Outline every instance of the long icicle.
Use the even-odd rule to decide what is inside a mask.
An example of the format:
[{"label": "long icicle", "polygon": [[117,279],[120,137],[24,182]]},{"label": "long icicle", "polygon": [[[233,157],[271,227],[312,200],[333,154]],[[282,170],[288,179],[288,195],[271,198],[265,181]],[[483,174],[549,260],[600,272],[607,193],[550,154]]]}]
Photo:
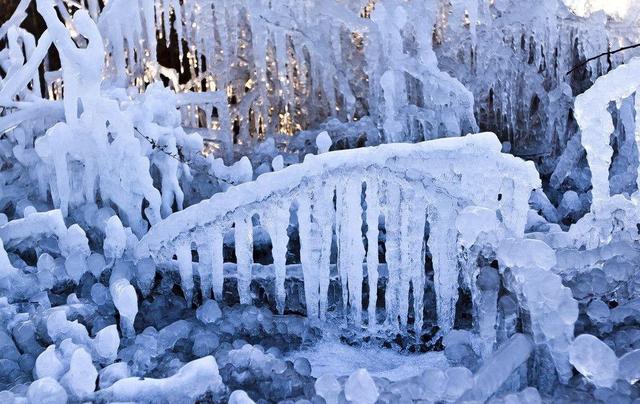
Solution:
[{"label": "long icicle", "polygon": [[201,290],[203,299],[211,297],[212,283],[213,250],[213,246],[208,235],[203,235],[197,238],[199,241],[197,247],[199,261],[197,268],[200,279]]},{"label": "long icicle", "polygon": [[458,297],[457,239],[453,202],[444,198],[438,198],[432,211],[429,216],[430,232],[428,244],[432,257],[433,262],[438,322],[441,331],[446,332],[453,328],[455,317],[456,304]]},{"label": "long icicle", "polygon": [[212,251],[211,268],[212,289],[214,294],[215,299],[221,302],[223,301],[224,272],[223,239],[222,232],[217,228],[213,229],[210,229],[207,237],[211,246]]},{"label": "long icicle", "polygon": [[318,227],[319,235],[319,266],[318,270],[319,274],[319,293],[320,319],[325,320],[328,304],[328,293],[331,277],[330,262],[333,237],[333,227],[335,219],[335,213],[333,201],[335,193],[335,185],[325,182],[318,192],[315,197],[312,211],[313,215],[314,221]]},{"label": "long icicle", "polygon": [[368,324],[370,329],[376,328],[376,307],[377,303],[378,273],[379,259],[378,255],[379,221],[380,210],[379,205],[378,184],[376,179],[371,178],[367,181],[366,190],[366,200],[367,244],[367,254],[366,258],[368,283],[369,289],[368,312]]},{"label": "long icicle", "polygon": [[309,318],[318,318],[318,302],[317,298],[319,285],[317,281],[318,277],[318,271],[317,262],[314,251],[317,246],[317,241],[314,236],[312,228],[313,225],[311,215],[311,195],[305,193],[298,201],[298,218],[300,242],[300,252],[301,262],[304,280],[304,289],[307,314]]},{"label": "long icicle", "polygon": [[421,194],[417,194],[408,204],[409,208],[406,217],[410,219],[406,236],[410,247],[403,257],[403,265],[407,268],[413,291],[414,327],[416,338],[419,338],[422,329],[423,321],[425,277],[425,238],[426,216],[426,202]]},{"label": "long icicle", "polygon": [[400,190],[398,184],[388,183],[386,190],[385,220],[386,238],[385,244],[386,250],[387,274],[387,282],[385,296],[385,307],[387,314],[387,324],[394,329],[398,329],[399,299],[399,281],[401,260],[400,253],[400,217],[399,213],[400,199]]},{"label": "long icicle", "polygon": [[237,215],[235,222],[235,247],[237,262],[237,284],[240,302],[242,304],[252,304],[250,288],[252,273],[253,257],[253,226],[251,216],[247,216]]},{"label": "long icicle", "polygon": [[194,282],[193,279],[193,268],[191,248],[191,241],[182,241],[177,247],[176,254],[181,281],[181,285],[187,304],[191,304],[193,293]]},{"label": "long icicle", "polygon": [[349,178],[337,194],[337,204],[342,207],[339,219],[340,230],[338,234],[338,244],[339,258],[338,265],[342,267],[341,272],[346,276],[348,292],[349,311],[355,324],[360,326],[362,314],[362,291],[363,273],[364,247],[362,237],[362,207],[361,203],[362,181]]},{"label": "long icicle", "polygon": [[289,239],[287,232],[289,221],[289,204],[280,204],[266,212],[263,218],[263,223],[271,239],[272,247],[273,264],[275,272],[275,283],[276,305],[277,309],[280,314],[284,313],[286,294],[285,287],[287,247]]}]

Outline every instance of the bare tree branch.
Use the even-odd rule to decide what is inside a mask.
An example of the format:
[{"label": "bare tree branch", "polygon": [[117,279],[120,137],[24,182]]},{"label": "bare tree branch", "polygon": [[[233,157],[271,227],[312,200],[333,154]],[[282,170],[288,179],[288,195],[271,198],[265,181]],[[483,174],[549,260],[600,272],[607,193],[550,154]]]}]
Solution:
[{"label": "bare tree branch", "polygon": [[185,159],[181,150],[180,146],[177,146],[178,153],[177,155],[168,151],[166,145],[161,145],[157,143],[154,139],[147,136],[142,133],[136,128],[134,127],[135,131],[143,138],[147,140],[151,145],[154,150],[157,150],[169,156],[182,163],[189,165],[189,161]]},{"label": "bare tree branch", "polygon": [[583,66],[592,61],[604,56],[608,56],[624,51],[640,47],[640,43],[619,48],[615,50],[610,50],[608,51],[587,59],[581,63],[574,66],[571,70],[566,73],[566,75],[573,73],[577,69]]}]

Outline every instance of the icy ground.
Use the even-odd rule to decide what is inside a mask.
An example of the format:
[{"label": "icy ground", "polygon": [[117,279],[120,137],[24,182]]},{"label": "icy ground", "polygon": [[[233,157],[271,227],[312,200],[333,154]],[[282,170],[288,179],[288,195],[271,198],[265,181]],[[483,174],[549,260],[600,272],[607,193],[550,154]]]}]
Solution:
[{"label": "icy ground", "polygon": [[421,402],[513,403],[570,402],[634,403],[640,401],[640,61],[635,48],[586,62],[587,57],[640,42],[640,2],[627,0],[121,0],[0,0],[0,153],[0,403],[63,403],[67,402],[373,404]]},{"label": "icy ground", "polygon": [[355,347],[344,344],[339,339],[329,335],[323,335],[323,339],[310,348],[295,352],[289,358],[294,361],[298,358],[304,358],[309,361],[312,369],[311,375],[317,378],[326,375],[337,376],[348,376],[359,369],[365,369],[373,376],[387,379],[393,382],[420,375],[427,369],[435,368],[446,369],[448,363],[442,352],[429,352],[421,354],[408,355],[392,350],[374,346],[360,345]]}]

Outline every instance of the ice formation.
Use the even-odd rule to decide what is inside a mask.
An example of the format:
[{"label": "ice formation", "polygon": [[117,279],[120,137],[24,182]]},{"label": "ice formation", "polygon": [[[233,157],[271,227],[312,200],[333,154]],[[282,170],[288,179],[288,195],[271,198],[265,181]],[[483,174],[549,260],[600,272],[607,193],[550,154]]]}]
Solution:
[{"label": "ice formation", "polygon": [[208,391],[215,391],[222,387],[217,365],[215,359],[210,355],[191,362],[179,369],[176,374],[165,379],[141,378],[136,377],[120,379],[110,386],[101,390],[96,394],[96,398],[103,401],[112,402],[134,401],[139,402],[153,402],[157,400],[172,402],[180,401],[189,402],[194,400]]},{"label": "ice formation", "polygon": [[[460,210],[469,205],[480,206],[501,212],[505,229],[515,236],[523,235],[528,207],[526,194],[541,185],[531,165],[500,153],[500,145],[492,134],[479,134],[459,139],[446,139],[414,145],[380,146],[364,150],[339,152],[307,157],[303,164],[259,177],[255,182],[240,185],[171,216],[153,227],[142,239],[136,249],[137,258],[151,257],[171,265],[175,254],[184,295],[190,300],[194,283],[191,247],[204,234],[230,230],[233,226],[237,264],[236,276],[240,301],[246,304],[253,301],[249,287],[253,262],[253,216],[259,216],[272,240],[278,307],[282,308],[284,275],[282,258],[286,252],[285,228],[277,229],[274,224],[286,225],[289,221],[289,206],[296,206],[300,241],[300,257],[304,280],[307,315],[324,318],[326,314],[331,242],[334,223],[338,249],[337,267],[342,287],[342,305],[351,309],[350,319],[361,324],[363,268],[366,252],[362,239],[361,198],[363,183],[366,189],[368,237],[379,239],[372,227],[377,227],[379,214],[384,215],[388,228],[386,239],[388,281],[386,301],[388,325],[406,328],[409,309],[409,292],[412,285],[419,290],[424,287],[424,277],[418,269],[423,264],[422,249],[414,246],[424,244],[425,222],[430,224],[429,246],[434,262],[439,324],[445,330],[452,328],[458,291],[458,278],[455,229],[451,226]],[[446,161],[451,154],[463,155],[468,164],[450,169]],[[375,282],[376,257],[366,257],[367,269],[373,271],[369,282]],[[491,183],[503,192],[492,193],[478,187]],[[422,312],[422,299],[414,296],[414,313]],[[222,238],[218,237],[218,245],[205,245],[204,251],[221,248]],[[479,181],[475,167],[484,166],[483,181]],[[218,262],[208,268],[221,268],[223,255],[217,254]],[[433,161],[428,167],[418,162],[425,159]],[[417,213],[422,208],[418,221],[409,217]],[[446,189],[446,198],[439,193],[438,189]],[[374,327],[376,320],[370,319],[367,324]],[[377,256],[377,247],[368,249]],[[414,327],[422,328],[419,319]],[[331,205],[335,194],[336,208]]]},{"label": "ice formation", "polygon": [[[631,1],[569,0],[406,0],[279,0],[109,0],[22,0],[0,10],[0,136],[0,402],[355,402],[632,402],[640,397],[640,292],[637,279],[639,231],[640,143],[640,63],[635,47],[586,62],[587,57],[640,42],[640,7]],[[333,364],[330,369],[318,365],[312,351],[321,341],[331,348],[350,346],[355,357],[342,359],[339,349],[319,353]]]}]

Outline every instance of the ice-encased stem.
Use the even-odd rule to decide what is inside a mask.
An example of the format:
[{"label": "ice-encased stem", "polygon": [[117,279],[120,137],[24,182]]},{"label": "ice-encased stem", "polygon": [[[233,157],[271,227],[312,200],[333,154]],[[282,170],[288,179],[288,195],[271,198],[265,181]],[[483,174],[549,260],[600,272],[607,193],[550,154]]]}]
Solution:
[{"label": "ice-encased stem", "polygon": [[272,246],[272,253],[275,277],[276,306],[279,313],[283,314],[285,305],[286,295],[285,287],[287,246],[289,239],[287,232],[289,221],[289,204],[285,205],[278,205],[265,213],[263,223],[270,237]]},{"label": "ice-encased stem", "polygon": [[237,287],[241,304],[252,304],[250,288],[252,274],[253,256],[253,229],[252,218],[247,216],[237,215],[235,222],[235,249],[237,261]]},{"label": "ice-encased stem", "polygon": [[376,313],[377,297],[379,256],[378,258],[379,219],[380,211],[378,189],[378,182],[374,179],[368,179],[366,185],[366,215],[367,231],[366,235],[367,239],[367,254],[366,258],[368,283],[369,289],[368,312],[368,323],[370,330],[376,327]]},{"label": "ice-encased stem", "polygon": [[439,198],[433,207],[432,212],[429,216],[430,230],[428,246],[432,256],[438,323],[441,331],[446,332],[452,329],[454,325],[456,304],[458,297],[457,233],[455,223],[454,201]]}]

